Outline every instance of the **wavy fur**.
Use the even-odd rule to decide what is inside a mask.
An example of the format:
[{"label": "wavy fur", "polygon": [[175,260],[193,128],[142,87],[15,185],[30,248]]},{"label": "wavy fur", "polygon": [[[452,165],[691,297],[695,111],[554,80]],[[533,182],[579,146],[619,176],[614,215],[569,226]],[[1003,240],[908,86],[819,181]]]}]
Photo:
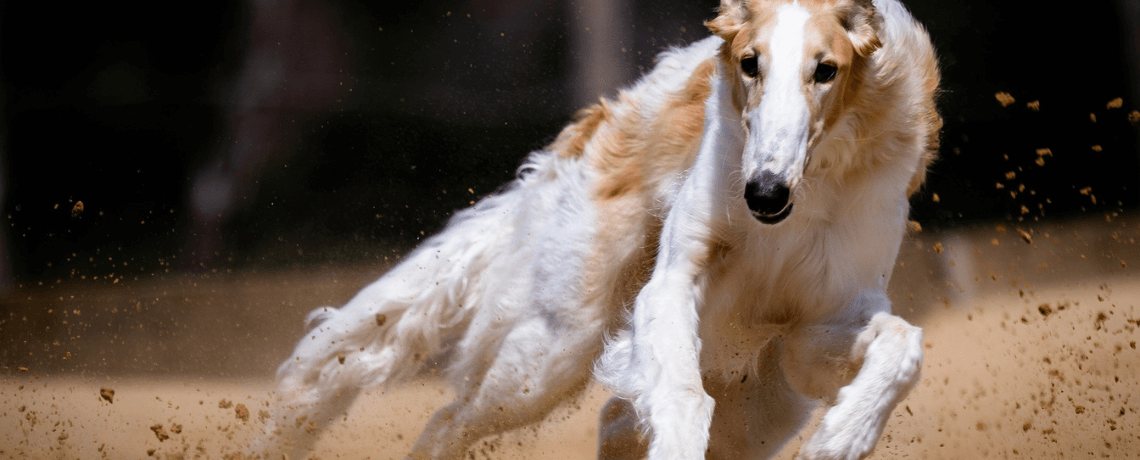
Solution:
[{"label": "wavy fur", "polygon": [[[662,54],[653,71],[614,98],[583,109],[546,149],[531,154],[514,183],[453,218],[447,227],[341,308],[324,307],[310,314],[311,328],[279,370],[279,401],[255,452],[270,458],[302,458],[321,428],[342,416],[362,388],[403,383],[427,370],[443,370],[460,396],[435,414],[414,447],[413,458],[459,458],[481,437],[536,422],[586,386],[593,375],[619,395],[603,411],[599,455],[608,458],[767,458],[800,429],[816,398],[830,405],[819,428],[800,452],[801,459],[855,459],[870,454],[890,412],[916,382],[922,357],[921,330],[892,315],[885,292],[905,229],[909,195],[920,186],[937,147],[941,123],[934,106],[939,76],[929,37],[896,0],[724,0],[718,17],[708,23],[715,36]],[[789,212],[776,216],[758,214],[746,195],[758,179],[785,179]],[[834,80],[812,79],[813,58],[838,68]],[[742,60],[758,55],[758,75],[741,74]]]}]

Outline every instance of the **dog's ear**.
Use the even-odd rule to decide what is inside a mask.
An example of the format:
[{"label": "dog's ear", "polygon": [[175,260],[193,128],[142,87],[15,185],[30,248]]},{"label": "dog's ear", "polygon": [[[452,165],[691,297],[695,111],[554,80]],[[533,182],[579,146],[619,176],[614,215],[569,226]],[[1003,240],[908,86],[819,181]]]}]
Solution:
[{"label": "dog's ear", "polygon": [[705,22],[706,27],[714,34],[731,43],[743,25],[749,19],[749,14],[746,3],[749,0],[721,0],[717,17],[712,20]]},{"label": "dog's ear", "polygon": [[862,57],[868,57],[882,45],[877,34],[881,28],[882,19],[877,13],[871,0],[851,0],[846,6],[845,11],[840,14],[843,21],[843,26],[847,32],[856,54]]}]

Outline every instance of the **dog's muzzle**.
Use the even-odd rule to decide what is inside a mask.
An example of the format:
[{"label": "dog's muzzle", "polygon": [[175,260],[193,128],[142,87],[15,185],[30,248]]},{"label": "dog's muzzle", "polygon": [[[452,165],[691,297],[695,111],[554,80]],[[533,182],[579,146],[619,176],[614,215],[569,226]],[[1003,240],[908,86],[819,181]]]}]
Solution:
[{"label": "dog's muzzle", "polygon": [[790,189],[782,178],[766,170],[760,172],[757,176],[747,182],[745,188],[745,200],[754,218],[765,224],[775,224],[780,222],[790,215],[793,206],[790,200]]}]

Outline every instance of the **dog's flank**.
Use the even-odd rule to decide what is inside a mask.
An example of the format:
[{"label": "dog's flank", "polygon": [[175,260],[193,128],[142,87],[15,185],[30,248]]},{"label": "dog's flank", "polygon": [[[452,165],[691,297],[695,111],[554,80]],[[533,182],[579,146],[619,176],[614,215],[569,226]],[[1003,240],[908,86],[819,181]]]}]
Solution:
[{"label": "dog's flank", "polygon": [[318,309],[311,316],[314,326],[279,369],[279,400],[256,453],[301,458],[323,426],[340,418],[362,388],[403,383],[427,369],[444,372],[458,392],[457,400],[435,414],[414,447],[415,458],[459,458],[479,438],[535,422],[588,385],[592,372],[620,396],[604,409],[599,455],[610,458],[768,457],[802,426],[815,398],[831,403],[820,427],[800,452],[802,458],[862,458],[872,450],[892,409],[916,381],[922,354],[921,331],[892,314],[885,292],[905,228],[909,195],[919,187],[935,151],[940,120],[934,106],[939,74],[929,38],[896,0],[777,1],[723,0],[718,16],[707,24],[715,36],[662,54],[653,71],[615,97],[582,110],[545,150],[531,154],[510,186],[456,216],[443,231],[343,307]]}]

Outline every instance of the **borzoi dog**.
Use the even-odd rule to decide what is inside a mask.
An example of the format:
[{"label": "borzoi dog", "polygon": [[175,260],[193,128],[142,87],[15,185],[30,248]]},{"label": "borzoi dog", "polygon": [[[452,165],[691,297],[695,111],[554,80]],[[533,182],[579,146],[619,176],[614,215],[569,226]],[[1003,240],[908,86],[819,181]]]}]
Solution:
[{"label": "borzoi dog", "polygon": [[926,167],[936,151],[941,121],[934,106],[940,76],[929,37],[897,0],[724,0],[708,26],[716,36],[662,54],[654,70],[615,98],[584,109],[545,150],[531,154],[510,186],[455,216],[447,227],[341,308],[324,307],[310,314],[311,328],[279,370],[278,402],[257,451],[297,459],[310,448],[319,429],[342,416],[362,388],[401,383],[440,365],[459,397],[434,415],[413,448],[412,458],[459,458],[480,438],[542,420],[554,407],[582,392],[593,374],[617,395],[603,410],[599,455],[608,458],[766,458],[778,450],[805,422],[815,399],[829,403],[819,427],[798,453],[805,459],[857,459],[871,453],[894,407],[918,380],[922,357],[921,330],[892,315],[886,290],[908,220],[908,196],[922,184]]}]

